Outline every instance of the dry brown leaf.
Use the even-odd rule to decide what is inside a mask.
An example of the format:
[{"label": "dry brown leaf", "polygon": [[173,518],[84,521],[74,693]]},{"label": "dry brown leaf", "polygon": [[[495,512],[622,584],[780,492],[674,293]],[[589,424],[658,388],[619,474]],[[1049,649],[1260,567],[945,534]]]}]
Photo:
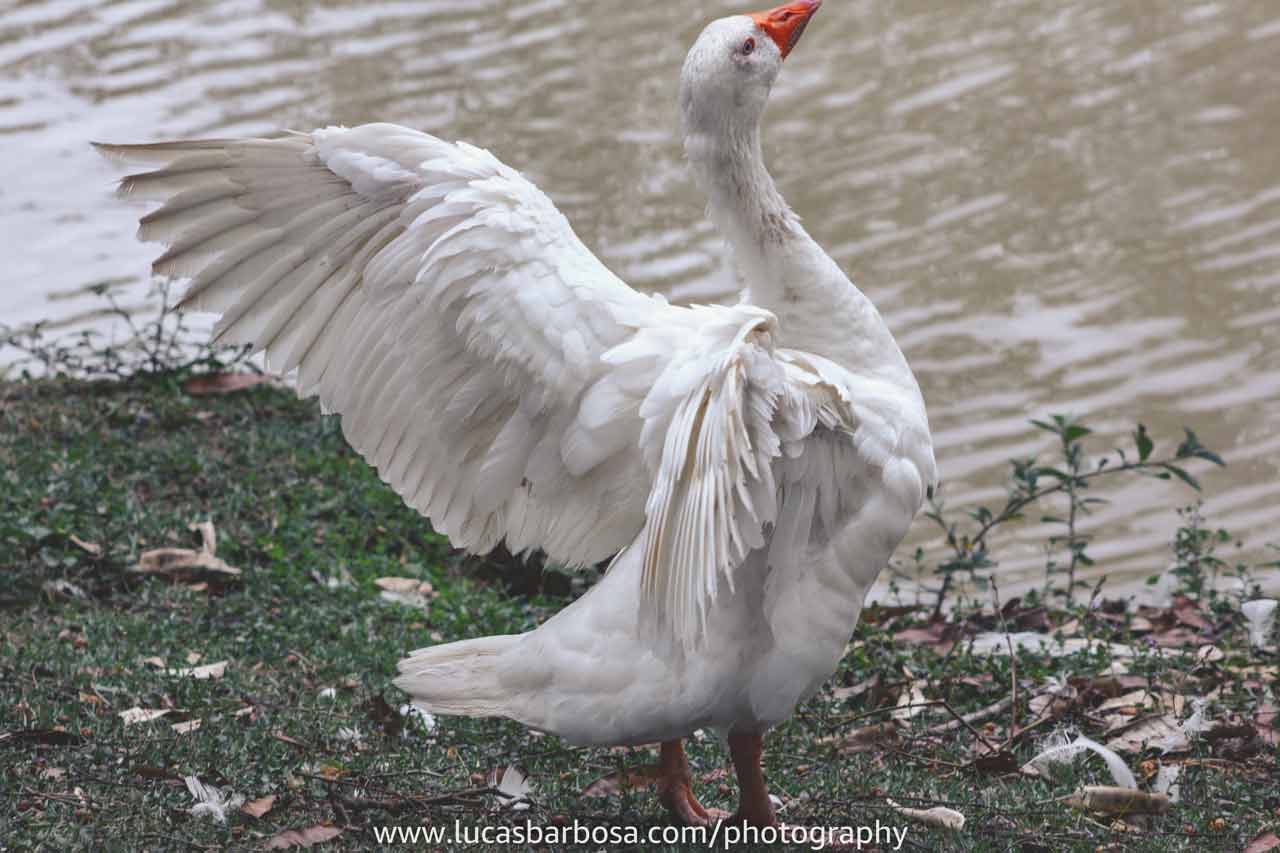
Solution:
[{"label": "dry brown leaf", "polygon": [[174,669],[167,670],[167,674],[179,677],[188,677],[198,680],[213,680],[220,679],[225,673],[229,661],[224,660],[214,663],[195,667]]},{"label": "dry brown leaf", "polygon": [[835,745],[843,753],[867,752],[883,748],[897,740],[898,728],[895,722],[890,721],[853,729],[846,733],[818,738],[816,743],[820,745]]},{"label": "dry brown leaf", "polygon": [[845,687],[834,688],[831,692],[831,698],[835,701],[845,701],[861,695],[877,685],[879,682],[879,675],[874,675],[857,684]]},{"label": "dry brown leaf", "polygon": [[206,552],[177,548],[162,548],[145,552],[140,556],[138,564],[130,570],[135,573],[166,576],[197,576],[205,573],[233,577],[241,575],[241,570]]},{"label": "dry brown leaf", "polygon": [[341,828],[325,825],[317,825],[302,829],[294,830],[287,830],[274,836],[265,843],[263,849],[286,849],[294,847],[309,847],[332,840],[342,833]]},{"label": "dry brown leaf", "polygon": [[1155,715],[1150,717],[1140,719],[1123,732],[1106,741],[1106,746],[1116,751],[1134,753],[1150,747],[1155,747],[1167,753],[1186,749],[1189,745],[1189,740],[1177,718],[1171,715]]},{"label": "dry brown leaf", "polygon": [[1243,851],[1243,853],[1265,853],[1280,848],[1280,837],[1274,832],[1268,831],[1254,838]]},{"label": "dry brown leaf", "polygon": [[120,712],[119,715],[126,726],[149,722],[165,716],[171,713],[171,709],[144,709],[140,707],[133,707]]},{"label": "dry brown leaf", "polygon": [[309,751],[309,747],[302,742],[287,735],[280,731],[272,732],[272,737],[282,742],[293,746],[303,752]]},{"label": "dry brown leaf", "polygon": [[1280,706],[1269,703],[1263,703],[1258,708],[1254,718],[1254,723],[1260,737],[1273,747],[1280,746]]},{"label": "dry brown leaf", "polygon": [[1197,660],[1203,663],[1208,663],[1219,662],[1225,658],[1225,653],[1220,650],[1216,645],[1210,644],[1206,644],[1200,646],[1197,652]]},{"label": "dry brown leaf", "polygon": [[654,764],[612,772],[590,783],[582,792],[581,797],[606,797],[625,791],[646,789],[656,784],[660,776],[660,768]]},{"label": "dry brown leaf", "polygon": [[242,812],[254,818],[261,818],[271,810],[276,799],[275,795],[268,796],[245,803],[241,808]]},{"label": "dry brown leaf", "polygon": [[382,590],[381,598],[388,601],[399,603],[409,606],[425,609],[429,606],[430,601],[435,595],[432,585],[428,582],[413,578],[391,577],[384,577],[376,579],[375,584]]},{"label": "dry brown leaf", "polygon": [[101,556],[102,548],[99,544],[81,539],[77,536],[73,534],[69,537],[71,542],[92,556],[96,557]]},{"label": "dry brown leaf", "polygon": [[886,803],[896,812],[904,817],[932,827],[954,831],[958,831],[963,828],[965,821],[965,815],[955,810],[940,806],[927,809],[918,809],[901,806],[889,798]]},{"label": "dry brown leaf", "polygon": [[1169,796],[1161,793],[1148,793],[1129,788],[1109,786],[1086,786],[1061,801],[1066,805],[1091,811],[1109,814],[1161,814],[1169,810],[1170,804]]},{"label": "dry brown leaf", "polygon": [[1212,624],[1201,612],[1198,604],[1188,599],[1179,598],[1174,609],[1174,613],[1178,622],[1197,631],[1212,631]]},{"label": "dry brown leaf", "polygon": [[1126,707],[1160,709],[1180,713],[1185,703],[1185,698],[1174,694],[1153,692],[1145,689],[1140,689],[1108,699],[1098,706],[1097,711],[1102,712],[1126,708]]},{"label": "dry brown leaf", "polygon": [[228,394],[254,387],[270,381],[270,377],[263,374],[244,372],[235,373],[213,373],[190,377],[183,384],[183,388],[186,393],[196,397]]},{"label": "dry brown leaf", "polygon": [[216,556],[217,537],[214,525],[209,521],[188,524],[189,529],[200,532],[202,542],[201,549],[167,548],[153,549],[142,554],[137,565],[129,570],[136,573],[155,575],[183,577],[211,574],[226,577],[236,577],[241,574],[241,570],[228,564]]},{"label": "dry brown leaf", "polygon": [[166,666],[164,659],[158,656],[151,656],[140,659],[140,662],[152,666],[164,669]]},{"label": "dry brown leaf", "polygon": [[188,721],[174,724],[170,727],[175,733],[180,735],[190,733],[198,730],[201,726],[202,720],[198,718]]}]

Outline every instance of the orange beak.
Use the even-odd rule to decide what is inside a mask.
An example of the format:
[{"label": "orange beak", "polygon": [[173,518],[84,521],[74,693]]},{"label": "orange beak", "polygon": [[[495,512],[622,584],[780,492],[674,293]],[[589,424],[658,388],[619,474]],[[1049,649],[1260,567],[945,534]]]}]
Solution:
[{"label": "orange beak", "polygon": [[811,18],[821,5],[822,0],[798,0],[767,11],[755,13],[750,15],[757,25],[769,35],[779,48],[782,58],[786,58],[799,40]]}]

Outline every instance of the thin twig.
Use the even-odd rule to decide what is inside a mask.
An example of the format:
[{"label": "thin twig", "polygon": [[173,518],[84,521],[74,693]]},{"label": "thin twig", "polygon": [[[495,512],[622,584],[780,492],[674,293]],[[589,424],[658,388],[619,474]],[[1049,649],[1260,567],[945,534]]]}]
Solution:
[{"label": "thin twig", "polygon": [[1008,648],[1011,671],[1011,701],[1010,705],[1011,721],[1005,744],[1006,750],[1012,743],[1012,734],[1016,730],[1017,720],[1017,657],[1014,651],[1006,620],[1000,602],[998,584],[993,575],[991,581],[995,610],[1000,620],[1001,630],[1005,637]]},{"label": "thin twig", "polygon": [[841,727],[864,718],[912,708],[941,707],[949,713],[959,725],[965,728],[993,752],[1001,751],[977,730],[961,715],[952,708],[946,700],[930,700],[925,702],[902,705],[887,706],[847,718],[840,723]]},{"label": "thin twig", "polygon": [[961,720],[951,720],[935,725],[927,730],[927,734],[943,734],[960,729],[966,724],[981,722],[996,716],[1008,710],[1013,701],[1012,697],[1007,696],[995,703],[962,716]]}]

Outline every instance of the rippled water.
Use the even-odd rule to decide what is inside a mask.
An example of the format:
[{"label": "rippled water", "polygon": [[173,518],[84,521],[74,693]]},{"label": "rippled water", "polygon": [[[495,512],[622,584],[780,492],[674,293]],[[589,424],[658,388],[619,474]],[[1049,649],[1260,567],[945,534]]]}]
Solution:
[{"label": "rippled water", "polygon": [[[1055,410],[1086,414],[1108,444],[1141,418],[1160,436],[1191,424],[1231,465],[1207,477],[1206,515],[1245,539],[1245,558],[1266,559],[1265,543],[1280,539],[1280,350],[1272,336],[1280,308],[1280,7],[1270,0],[1220,2],[829,0],[784,73],[767,118],[766,145],[780,186],[816,236],[881,306],[925,387],[950,502],[998,500],[1007,459],[1048,447],[1026,420]],[[7,2],[0,14],[0,322],[22,323],[49,316],[88,323],[99,304],[84,288],[112,281],[132,304],[145,304],[147,262],[156,252],[133,241],[137,211],[110,198],[111,168],[91,153],[86,140],[138,141],[177,136],[242,134],[380,119],[487,146],[550,192],[591,247],[629,282],[689,295],[725,289],[719,245],[681,161],[673,97],[682,56],[706,19],[742,9],[733,3],[535,0],[494,2],[304,2],[300,0]],[[1164,567],[1180,492],[1142,480],[1107,493],[1114,501],[1090,519],[1104,534],[1093,551],[1114,588]],[[1028,526],[1003,542],[1008,587],[1040,576],[1045,527]]]}]

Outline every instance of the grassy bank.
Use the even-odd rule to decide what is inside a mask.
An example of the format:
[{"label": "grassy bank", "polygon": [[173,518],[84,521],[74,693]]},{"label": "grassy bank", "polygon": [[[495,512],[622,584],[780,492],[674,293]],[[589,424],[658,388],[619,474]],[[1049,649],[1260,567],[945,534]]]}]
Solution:
[{"label": "grassy bank", "polygon": [[[642,785],[600,798],[581,796],[594,780],[651,757],[647,750],[577,750],[502,721],[441,719],[434,724],[399,713],[403,697],[388,684],[404,651],[438,641],[529,629],[582,591],[583,581],[459,556],[375,477],[313,404],[266,385],[223,396],[192,397],[173,378],[114,384],[37,381],[0,386],[0,849],[260,847],[287,830],[316,829],[333,849],[371,847],[376,825],[558,823],[648,827],[664,822],[655,798]],[[882,823],[908,827],[905,849],[1018,850],[1237,850],[1280,826],[1280,772],[1276,742],[1276,654],[1249,646],[1244,621],[1230,603],[1181,597],[1167,610],[1142,614],[1101,606],[1059,611],[1030,599],[931,622],[929,610],[874,610],[857,630],[839,673],[766,743],[766,770],[789,823],[837,826]],[[1163,767],[1180,766],[1177,801],[1162,815],[1119,817],[1073,808],[1060,800],[1085,784],[1113,784],[1103,762],[1082,757],[1032,776],[1022,768],[1049,732],[1069,723],[1097,740],[1112,741],[1151,719],[1179,725],[1203,696],[1212,725],[1168,753],[1139,744],[1121,753],[1147,791]],[[688,746],[704,803],[731,809],[736,796],[724,751],[710,734]],[[971,646],[974,636],[1004,628],[1053,634],[1085,650],[981,654]],[[246,797],[259,817],[232,807],[225,823],[192,812],[188,776]],[[149,551],[176,547],[193,553],[143,561],[155,569],[199,561],[200,536],[187,525],[208,520],[217,528],[216,556],[193,568],[147,574],[131,571]],[[490,772],[510,765],[528,772],[533,805],[517,812],[488,790]],[[949,806],[967,817],[958,833],[906,820],[887,800],[911,807]],[[386,578],[414,579],[421,602],[387,600]],[[1117,665],[1118,646],[1137,651]],[[209,677],[196,668],[226,662]],[[168,712],[142,723],[143,712]]]}]

